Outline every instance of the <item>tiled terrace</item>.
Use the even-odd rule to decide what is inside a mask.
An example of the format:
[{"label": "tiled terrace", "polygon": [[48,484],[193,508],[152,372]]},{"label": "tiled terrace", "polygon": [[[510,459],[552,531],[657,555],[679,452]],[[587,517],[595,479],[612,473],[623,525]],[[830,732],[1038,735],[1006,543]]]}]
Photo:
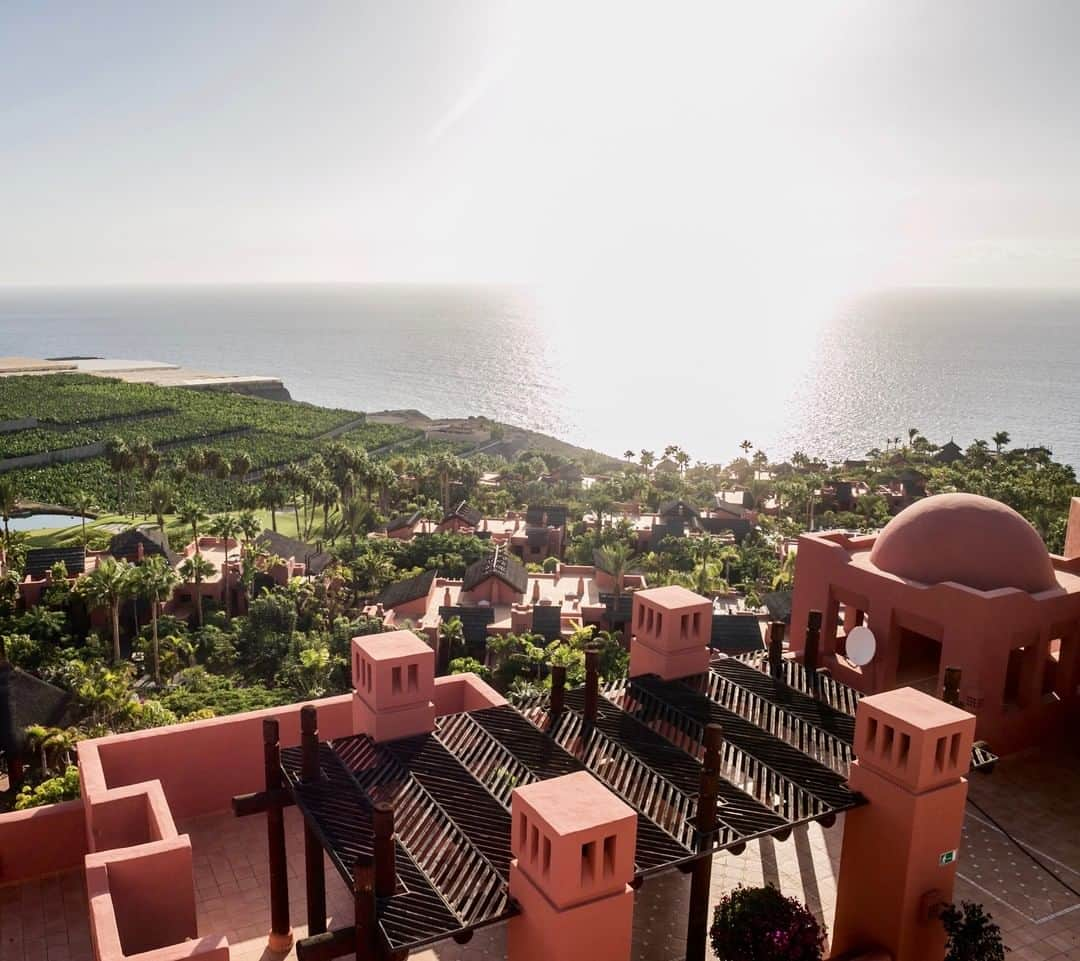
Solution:
[{"label": "tiled terrace", "polygon": [[[1003,928],[1013,961],[1080,961],[1080,899],[1035,864],[969,806],[956,898],[983,902]],[[265,821],[259,816],[238,820],[222,813],[178,825],[193,840],[200,931],[226,933],[236,961],[282,961],[265,950],[269,921]],[[1073,887],[1080,889],[1080,773],[1074,756],[1032,751],[1001,762],[992,776],[973,775],[970,796]],[[91,958],[81,875],[72,872],[61,877],[0,889],[0,961],[86,961]],[[830,926],[835,908],[835,881],[842,837],[842,820],[828,832],[816,825],[797,829],[785,844],[769,839],[749,845],[743,856],[720,855],[714,860],[713,899],[739,884],[773,883],[806,903]],[[688,877],[673,873],[646,882],[636,897],[634,961],[674,961],[683,957]],[[505,928],[481,929],[467,946],[447,943],[413,956],[421,961],[479,961],[505,958]],[[297,937],[305,935],[301,818],[295,808],[286,811],[292,912]],[[335,870],[327,863],[327,894],[332,927],[349,923],[352,903]]]}]

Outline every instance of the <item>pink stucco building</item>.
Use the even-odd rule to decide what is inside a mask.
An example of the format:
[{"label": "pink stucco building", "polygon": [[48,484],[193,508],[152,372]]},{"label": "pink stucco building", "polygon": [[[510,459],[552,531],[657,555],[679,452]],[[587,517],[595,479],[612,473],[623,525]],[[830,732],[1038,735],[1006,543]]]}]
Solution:
[{"label": "pink stucco building", "polygon": [[[940,695],[947,667],[960,669],[959,701],[977,717],[977,735],[1000,753],[1020,749],[1061,732],[1067,719],[1077,710],[1080,679],[1080,498],[1073,501],[1064,557],[1050,555],[1035,530],[1017,512],[997,502],[970,494],[947,494],[922,499],[899,514],[877,536],[854,537],[833,533],[804,535],[799,541],[792,615],[792,648],[803,657],[808,616],[813,609],[823,613],[818,665],[827,667],[835,677],[868,694],[909,685]],[[858,624],[870,628],[877,642],[876,656],[862,668],[845,657],[845,636]]]}]

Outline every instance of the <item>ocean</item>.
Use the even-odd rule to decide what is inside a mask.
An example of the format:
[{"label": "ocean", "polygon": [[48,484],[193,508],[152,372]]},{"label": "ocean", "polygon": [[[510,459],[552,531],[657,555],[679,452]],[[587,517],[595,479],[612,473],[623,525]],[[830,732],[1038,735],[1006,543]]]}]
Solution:
[{"label": "ocean", "polygon": [[1006,429],[1016,444],[1048,446],[1063,461],[1080,466],[1080,293],[934,290],[889,292],[857,298],[823,316],[801,318],[796,305],[783,317],[757,318],[745,305],[736,318],[718,309],[691,310],[677,300],[633,308],[633,297],[591,298],[587,306],[512,287],[285,285],[281,286],[37,288],[0,287],[0,355],[48,356],[85,355],[171,361],[203,370],[278,376],[297,400],[356,409],[416,408],[432,416],[486,415],[613,454],[680,444],[695,460],[728,461],[745,438],[777,459],[797,450],[830,458],[859,456],[914,427],[939,444],[953,437],[961,445]]}]

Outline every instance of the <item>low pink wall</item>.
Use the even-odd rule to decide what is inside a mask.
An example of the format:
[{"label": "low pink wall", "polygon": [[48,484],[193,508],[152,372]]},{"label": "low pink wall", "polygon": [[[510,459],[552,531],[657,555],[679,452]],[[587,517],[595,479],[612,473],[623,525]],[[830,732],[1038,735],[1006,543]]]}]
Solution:
[{"label": "low pink wall", "polygon": [[175,838],[178,834],[159,779],[151,781],[89,794],[86,800],[92,810],[88,822],[90,829],[90,847],[94,852],[143,844],[153,841]]},{"label": "low pink wall", "polygon": [[228,940],[222,936],[198,937],[190,840],[186,836],[86,856],[86,878],[91,936],[97,961],[119,961],[138,953],[144,961],[176,961],[199,958],[205,961],[227,961],[229,955]]},{"label": "low pink wall", "polygon": [[80,868],[87,852],[83,800],[71,801],[0,815],[0,885],[13,883]]},{"label": "low pink wall", "polygon": [[[228,809],[233,796],[260,790],[264,785],[262,723],[265,718],[278,718],[283,747],[299,744],[299,717],[302,704],[297,704],[103,738],[78,744],[79,762],[85,788],[88,783],[111,788],[159,779],[173,816],[176,820]],[[352,734],[351,694],[311,702],[318,707],[321,740]]]},{"label": "low pink wall", "polygon": [[507,700],[474,673],[464,673],[435,678],[434,702],[436,716],[442,716],[507,704]]}]

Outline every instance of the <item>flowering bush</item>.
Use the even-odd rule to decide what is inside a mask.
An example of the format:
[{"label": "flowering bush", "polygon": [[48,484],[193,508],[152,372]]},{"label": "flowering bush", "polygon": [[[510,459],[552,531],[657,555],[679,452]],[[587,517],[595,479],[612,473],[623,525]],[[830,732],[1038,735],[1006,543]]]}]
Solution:
[{"label": "flowering bush", "polygon": [[822,961],[825,934],[812,913],[795,899],[786,897],[773,886],[750,888],[740,886],[723,898],[715,909],[711,935],[713,949],[720,961]]}]

